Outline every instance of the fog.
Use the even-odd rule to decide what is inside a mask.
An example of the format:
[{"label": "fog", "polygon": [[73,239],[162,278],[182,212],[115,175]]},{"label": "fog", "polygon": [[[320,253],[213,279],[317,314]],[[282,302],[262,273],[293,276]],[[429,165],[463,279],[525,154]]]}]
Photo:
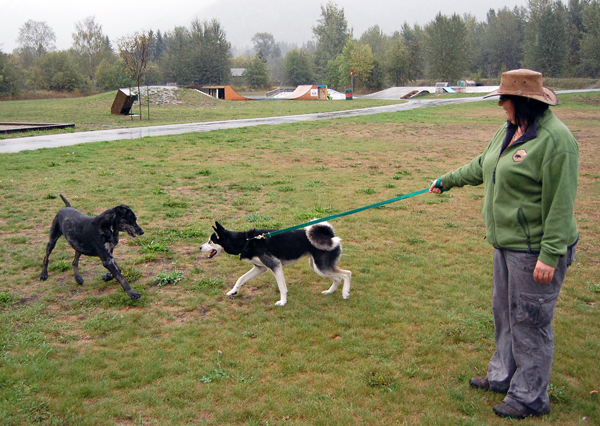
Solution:
[{"label": "fog", "polygon": [[[10,54],[18,45],[17,40],[20,27],[29,19],[46,22],[56,33],[56,49],[65,50],[71,47],[76,24],[93,15],[102,27],[104,33],[115,44],[119,38],[144,30],[167,32],[178,26],[188,26],[195,18],[201,21],[215,19],[220,22],[233,46],[238,48],[251,47],[251,37],[258,32],[272,33],[276,40],[300,45],[313,39],[312,27],[316,25],[321,13],[321,6],[328,2],[321,0],[288,1],[274,0],[173,0],[168,2],[157,0],[128,0],[106,0],[99,2],[86,2],[70,0],[0,0],[0,51]],[[471,13],[480,21],[485,21],[488,10],[526,6],[528,0],[431,0],[425,1],[387,0],[337,0],[334,4],[343,9],[349,26],[357,38],[369,28],[377,24],[386,35],[401,29],[403,23],[424,25],[433,20],[438,12],[446,15]]]}]

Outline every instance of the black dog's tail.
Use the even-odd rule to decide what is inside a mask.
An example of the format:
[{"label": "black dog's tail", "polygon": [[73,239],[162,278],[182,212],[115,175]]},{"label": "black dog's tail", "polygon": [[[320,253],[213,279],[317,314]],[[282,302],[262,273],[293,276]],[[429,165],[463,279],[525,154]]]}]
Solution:
[{"label": "black dog's tail", "polygon": [[71,207],[71,205],[69,201],[61,194],[59,194],[64,203],[65,203],[66,207]]},{"label": "black dog's tail", "polygon": [[308,226],[305,231],[308,238],[312,245],[321,250],[330,251],[338,247],[340,243],[341,239],[335,236],[333,227],[327,222],[323,222],[314,225]]}]

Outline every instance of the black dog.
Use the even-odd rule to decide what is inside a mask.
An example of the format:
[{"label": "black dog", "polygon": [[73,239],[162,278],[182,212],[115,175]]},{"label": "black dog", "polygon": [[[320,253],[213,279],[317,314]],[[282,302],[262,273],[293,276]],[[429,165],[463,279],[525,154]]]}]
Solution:
[{"label": "black dog", "polygon": [[131,299],[138,299],[141,295],[131,289],[129,284],[123,276],[113,257],[113,249],[118,243],[120,230],[127,232],[132,238],[144,233],[140,226],[136,223],[137,218],[129,207],[122,205],[110,209],[95,217],[89,217],[74,209],[64,197],[60,195],[66,206],[58,212],[52,223],[40,280],[46,280],[48,276],[48,267],[49,257],[58,239],[62,234],[75,251],[75,257],[73,263],[74,273],[76,282],[81,285],[84,281],[79,273],[78,266],[80,255],[100,257],[104,266],[109,272],[102,277],[105,282],[116,278]]}]

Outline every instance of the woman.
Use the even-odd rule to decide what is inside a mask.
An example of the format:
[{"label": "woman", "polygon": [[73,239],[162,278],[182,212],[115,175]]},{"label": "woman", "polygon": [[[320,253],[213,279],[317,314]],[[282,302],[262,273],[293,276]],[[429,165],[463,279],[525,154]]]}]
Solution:
[{"label": "woman", "polygon": [[487,376],[470,379],[473,387],[507,394],[504,401],[493,408],[498,416],[518,419],[549,413],[548,387],[553,357],[553,332],[551,324],[555,306],[568,266],[573,262],[578,235],[574,213],[574,205],[577,188],[579,156],[578,144],[568,129],[548,107],[559,103],[556,94],[542,84],[542,75],[535,71],[520,69],[502,73],[500,88],[485,97],[500,95],[499,105],[506,111],[507,123],[499,129],[486,149],[468,164],[439,178],[431,185],[430,192],[439,193],[444,189],[485,183],[485,197],[482,211],[486,227],[486,238],[494,247],[494,270],[492,300],[495,328],[496,351],[489,364]]}]

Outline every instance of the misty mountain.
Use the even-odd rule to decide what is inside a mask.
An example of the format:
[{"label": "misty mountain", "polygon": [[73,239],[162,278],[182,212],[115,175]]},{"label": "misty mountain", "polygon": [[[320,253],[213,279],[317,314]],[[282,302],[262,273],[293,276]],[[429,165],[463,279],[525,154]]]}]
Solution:
[{"label": "misty mountain", "polygon": [[[179,16],[179,22],[165,28],[166,21],[157,25],[160,29],[170,31],[176,25],[188,26],[191,21],[197,18],[201,21],[215,19],[221,23],[227,34],[227,39],[237,48],[250,47],[252,36],[259,32],[271,33],[276,40],[300,45],[313,39],[312,27],[316,25],[321,16],[321,6],[327,4],[325,0],[284,1],[278,0],[219,0],[192,13],[186,13],[187,18],[183,19]],[[401,29],[403,23],[424,25],[432,21],[439,12],[447,15],[472,13],[479,21],[484,21],[490,8],[499,9],[506,6],[512,9],[516,5],[525,5],[526,0],[463,0],[455,2],[444,0],[430,0],[426,2],[399,0],[340,0],[332,2],[339,8],[343,8],[349,28],[353,29],[354,37],[358,38],[370,27],[378,24],[384,33],[389,35]]]}]

